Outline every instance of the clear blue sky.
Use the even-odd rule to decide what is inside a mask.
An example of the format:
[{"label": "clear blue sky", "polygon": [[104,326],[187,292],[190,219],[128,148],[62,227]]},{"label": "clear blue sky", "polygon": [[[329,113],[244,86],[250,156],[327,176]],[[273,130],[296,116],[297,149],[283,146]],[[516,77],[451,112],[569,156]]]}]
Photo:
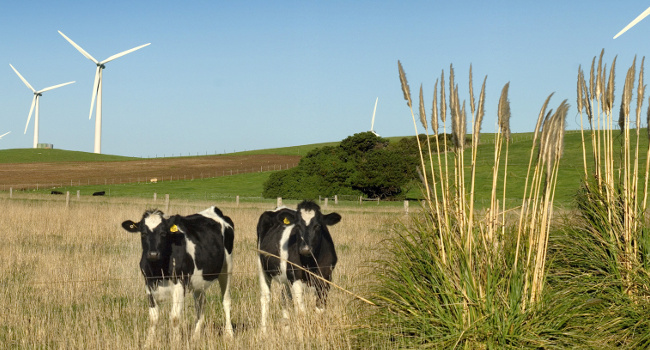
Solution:
[{"label": "clear blue sky", "polygon": [[[106,64],[103,87],[103,154],[142,156],[218,153],[336,141],[353,134],[369,130],[375,98],[379,97],[374,129],[382,136],[414,135],[413,124],[402,95],[398,77],[397,60],[401,60],[415,99],[421,82],[423,86],[428,111],[435,81],[453,63],[462,100],[468,98],[468,69],[472,63],[476,95],[483,77],[487,75],[486,117],[482,130],[493,133],[500,90],[509,81],[513,132],[532,131],[539,110],[548,93],[555,92],[552,108],[567,98],[572,106],[568,116],[568,128],[579,128],[575,106],[577,69],[580,64],[587,68],[604,47],[607,65],[618,54],[617,77],[622,79],[635,54],[641,58],[649,52],[650,17],[614,41],[611,37],[650,5],[647,1],[238,1],[110,1],[105,3],[70,1],[9,1],[0,2],[0,135],[12,131],[0,141],[0,149],[32,147],[33,123],[23,135],[32,95],[8,65],[12,63],[36,90],[73,80],[77,83],[44,93],[41,99],[40,142],[53,143],[55,148],[93,152],[94,122],[88,120],[95,65],[84,57],[56,32],[60,30],[99,60],[147,42],[150,46]],[[617,104],[622,83],[617,79]]]}]

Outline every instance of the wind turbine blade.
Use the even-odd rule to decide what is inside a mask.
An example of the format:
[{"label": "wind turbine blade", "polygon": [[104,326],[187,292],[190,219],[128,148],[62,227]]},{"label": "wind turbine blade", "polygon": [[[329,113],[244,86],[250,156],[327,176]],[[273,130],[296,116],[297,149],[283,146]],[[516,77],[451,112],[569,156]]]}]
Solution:
[{"label": "wind turbine blade", "polygon": [[374,125],[376,110],[378,101],[378,97],[377,97],[373,112],[371,127],[371,131],[374,131]]},{"label": "wind turbine blade", "polygon": [[0,139],[2,139],[2,138],[10,133],[12,133],[10,132],[12,131],[8,132],[2,135],[0,135]]},{"label": "wind turbine blade", "polygon": [[64,37],[68,42],[87,58],[94,62],[94,63],[99,64],[99,62],[82,48],[64,34],[60,31],[57,32]]},{"label": "wind turbine blade", "polygon": [[141,45],[137,47],[122,52],[109,57],[98,64],[104,64],[109,62],[115,59],[123,56],[127,54],[147,46],[151,44],[150,43],[146,43],[148,44]]},{"label": "wind turbine blade", "polygon": [[24,134],[26,134],[29,123],[31,119],[32,113],[34,109],[38,95],[35,94],[31,105],[30,110],[25,128]]},{"label": "wind turbine blade", "polygon": [[638,16],[624,28],[617,34],[612,38],[615,39],[624,33],[632,27],[638,23],[650,14],[650,7],[643,12]]},{"label": "wind turbine blade", "polygon": [[73,82],[69,82],[60,84],[54,86],[48,87],[39,91],[36,92],[38,93],[42,93],[51,90],[67,85],[74,83],[75,83],[75,81],[71,81]]},{"label": "wind turbine blade", "polygon": [[35,90],[27,81],[11,64],[9,64],[10,66],[18,76],[24,83],[28,88],[32,90],[32,92],[36,92]]},{"label": "wind turbine blade", "polygon": [[93,86],[93,91],[89,115],[89,121],[92,117],[93,107],[94,107],[95,101],[97,95],[99,84],[100,83],[99,78],[101,66],[98,65],[97,68]]}]

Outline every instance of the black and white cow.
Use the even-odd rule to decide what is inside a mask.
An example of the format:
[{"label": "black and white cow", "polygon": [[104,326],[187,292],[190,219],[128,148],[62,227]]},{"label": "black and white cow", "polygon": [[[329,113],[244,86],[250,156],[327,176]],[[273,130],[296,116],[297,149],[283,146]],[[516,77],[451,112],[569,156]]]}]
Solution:
[{"label": "black and white cow", "polygon": [[262,253],[259,254],[259,276],[261,288],[261,329],[266,332],[266,321],[270,299],[270,289],[273,278],[284,287],[283,300],[283,317],[288,320],[289,314],[287,308],[289,300],[293,299],[296,306],[301,312],[305,311],[303,300],[303,292],[305,285],[315,287],[317,294],[317,312],[322,312],[325,307],[329,284],[322,281],[289,263],[287,261],[297,265],[331,282],[332,272],[337,262],[337,256],[332,238],[327,227],[336,224],[342,219],[338,213],[322,214],[318,205],[311,201],[303,201],[298,205],[297,210],[282,207],[272,211],[267,211],[262,214],[257,224],[258,250],[281,257],[281,259]]},{"label": "black and white cow", "polygon": [[219,209],[213,206],[197,214],[187,216],[175,215],[167,218],[160,210],[147,210],[139,222],[129,220],[122,222],[122,227],[129,232],[141,234],[142,248],[142,256],[140,262],[140,268],[144,276],[149,303],[149,316],[151,323],[147,339],[147,345],[153,340],[159,315],[158,302],[170,298],[172,302],[170,318],[174,330],[174,334],[178,336],[179,319],[183,309],[185,291],[192,290],[195,301],[197,317],[193,335],[198,338],[204,320],[203,311],[205,300],[205,291],[217,278],[221,288],[223,306],[225,315],[225,334],[233,336],[230,314],[230,277],[232,270],[232,255],[234,236],[234,225],[231,219],[223,214]]}]

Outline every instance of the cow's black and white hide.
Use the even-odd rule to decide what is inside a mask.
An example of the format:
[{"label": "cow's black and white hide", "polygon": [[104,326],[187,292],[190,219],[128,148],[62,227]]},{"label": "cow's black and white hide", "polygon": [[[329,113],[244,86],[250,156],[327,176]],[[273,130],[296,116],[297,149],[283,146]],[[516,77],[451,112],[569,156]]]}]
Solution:
[{"label": "cow's black and white hide", "polygon": [[204,319],[203,312],[206,290],[214,281],[218,280],[221,288],[222,300],[225,316],[224,333],[232,337],[233,333],[230,316],[230,278],[232,270],[232,255],[234,235],[234,225],[231,219],[223,214],[219,209],[213,206],[199,213],[187,216],[175,215],[167,218],[160,210],[147,210],[138,223],[128,220],[121,223],[124,229],[133,233],[141,233],[142,255],[140,262],[140,269],[145,279],[146,291],[149,302],[149,316],[151,324],[147,338],[148,345],[153,339],[159,316],[158,302],[170,298],[172,303],[170,318],[176,336],[178,333],[179,319],[183,309],[184,297],[187,291],[193,291],[196,308],[196,321],[193,337],[199,336]]},{"label": "cow's black and white hide", "polygon": [[[289,319],[288,305],[291,298],[299,311],[304,312],[303,292],[306,285],[315,287],[317,295],[316,307],[318,312],[322,312],[326,304],[327,295],[330,285],[288,262],[295,264],[330,282],[333,270],[337,262],[337,257],[333,241],[327,226],[335,225],[342,219],[338,213],[323,214],[318,205],[311,201],[303,201],[298,205],[297,210],[282,207],[275,210],[264,212],[259,219],[257,227],[259,258],[259,276],[261,288],[261,330],[266,331],[268,310],[270,301],[270,290],[272,280],[276,280],[284,289],[282,305],[284,318]],[[262,253],[267,252],[282,259]]]}]

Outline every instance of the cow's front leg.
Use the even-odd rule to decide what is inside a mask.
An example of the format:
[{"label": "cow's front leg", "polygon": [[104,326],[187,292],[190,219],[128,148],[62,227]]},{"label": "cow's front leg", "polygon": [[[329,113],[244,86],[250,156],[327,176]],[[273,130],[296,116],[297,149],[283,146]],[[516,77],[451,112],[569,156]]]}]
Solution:
[{"label": "cow's front leg", "polygon": [[172,289],[171,294],[172,303],[170,315],[170,323],[172,327],[173,331],[173,339],[176,341],[180,339],[180,317],[181,317],[184,305],[184,299],[185,289],[182,283],[180,281],[172,285]]},{"label": "cow's front leg", "polygon": [[260,289],[261,295],[260,294],[261,314],[261,329],[263,333],[267,333],[267,321],[269,305],[271,297],[270,286],[271,288],[271,280],[269,276],[264,272],[260,259],[258,259]]},{"label": "cow's front leg", "polygon": [[225,325],[224,331],[227,336],[232,337],[234,335],[232,326],[230,310],[231,312],[230,278],[232,273],[232,259],[231,254],[226,253],[224,264],[225,263],[219,276],[219,280],[222,297],[222,301],[225,317]]},{"label": "cow's front leg", "polygon": [[157,304],[149,288],[147,293],[149,304],[149,315],[150,325],[148,330],[146,339],[145,344],[145,348],[150,348],[153,344],[155,337],[156,327],[158,322],[159,316],[159,309]]},{"label": "cow's front leg", "polygon": [[193,295],[194,295],[196,315],[196,321],[194,331],[192,338],[194,340],[200,339],[200,334],[204,320],[203,309],[206,299],[205,294],[203,290],[194,290]]},{"label": "cow's front leg", "polygon": [[293,282],[291,287],[293,296],[294,304],[294,305],[301,313],[305,313],[304,296],[303,298],[304,292],[304,284],[301,280],[297,280]]},{"label": "cow's front leg", "polygon": [[325,281],[318,281],[315,286],[316,292],[317,292],[316,311],[318,313],[323,313],[325,309],[327,300],[328,292],[330,288],[329,283],[323,282]]},{"label": "cow's front leg", "polygon": [[289,311],[289,307],[291,307],[293,298],[292,293],[292,289],[289,281],[281,283],[282,289],[283,287],[282,294],[282,299],[281,303],[282,311],[282,316],[285,321],[288,321],[290,317]]}]

